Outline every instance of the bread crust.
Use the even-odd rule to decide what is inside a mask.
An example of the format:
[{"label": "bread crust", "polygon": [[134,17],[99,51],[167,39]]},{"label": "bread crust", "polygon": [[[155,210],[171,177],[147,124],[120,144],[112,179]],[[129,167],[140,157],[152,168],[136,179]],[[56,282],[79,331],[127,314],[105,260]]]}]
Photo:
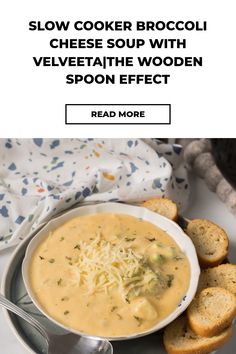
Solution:
[{"label": "bread crust", "polygon": [[205,288],[212,287],[221,287],[226,289],[230,291],[236,296],[236,264],[225,263],[227,264],[222,264],[216,267],[205,269],[201,272],[199,280],[198,292]]},{"label": "bread crust", "polygon": [[[197,253],[200,265],[203,268],[213,267],[217,266],[227,257],[229,244],[228,237],[225,231],[221,227],[214,223],[206,219],[192,219],[188,224],[185,230],[187,234],[192,240],[195,246]],[[215,235],[217,232],[219,237],[220,241],[218,247],[218,252],[214,255],[207,256],[204,252],[203,248],[204,246],[204,242],[211,242],[205,232],[200,232],[196,237],[196,228],[200,229],[202,226],[203,230],[205,226],[206,227],[211,230],[210,232]],[[202,239],[203,243],[202,241],[199,245],[199,239]],[[212,240],[212,244],[216,242],[215,240]]]},{"label": "bread crust", "polygon": [[[159,214],[168,218],[172,220],[173,221],[177,221],[178,215],[178,209],[176,203],[175,203],[171,200],[167,198],[157,197],[153,198],[152,198],[144,202],[142,205],[143,206],[155,212],[159,213]],[[168,215],[166,214],[164,210],[162,210],[163,206],[167,207],[169,208],[169,212]]]},{"label": "bread crust", "polygon": [[[217,350],[218,348],[222,346],[229,340],[233,333],[233,329],[232,325],[225,329],[220,335],[210,338],[205,338],[198,336],[195,343],[189,343],[189,347],[187,347],[185,342],[185,346],[178,346],[174,343],[174,339],[172,333],[178,328],[187,325],[187,320],[186,316],[181,316],[165,328],[163,340],[164,340],[164,345],[166,349],[168,354],[208,354],[213,351]],[[191,331],[187,328],[188,333]],[[186,338],[186,343],[188,340]]]},{"label": "bread crust", "polygon": [[[212,337],[220,334],[225,328],[229,327],[233,319],[236,315],[236,299],[234,295],[229,291],[225,289],[217,287],[213,287],[204,289],[200,292],[197,295],[190,305],[187,310],[187,314],[188,322],[190,327],[194,332],[200,336],[205,337]],[[220,299],[219,301],[219,296],[224,296],[227,301],[231,305],[226,314],[222,312],[222,317],[218,317],[218,309],[223,307],[224,305]],[[205,300],[208,295],[210,296],[211,302],[215,306],[213,312],[210,311]],[[211,322],[207,324],[204,319],[209,321],[209,316],[213,316]],[[199,317],[203,317],[200,319]]]},{"label": "bread crust", "polygon": [[222,256],[217,258],[217,260],[209,262],[210,261],[208,261],[203,257],[199,254],[197,254],[199,262],[200,265],[202,269],[205,269],[211,267],[215,267],[221,264],[224,260],[227,255],[228,251],[226,253],[222,254]]}]

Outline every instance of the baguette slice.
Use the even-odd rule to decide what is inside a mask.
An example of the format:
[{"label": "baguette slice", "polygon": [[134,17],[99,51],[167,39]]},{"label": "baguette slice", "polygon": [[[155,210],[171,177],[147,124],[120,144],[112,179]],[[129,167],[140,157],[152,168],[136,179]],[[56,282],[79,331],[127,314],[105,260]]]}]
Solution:
[{"label": "baguette slice", "polygon": [[225,328],[229,327],[233,319],[236,315],[236,299],[234,295],[229,291],[225,289],[217,287],[213,287],[211,288],[207,288],[201,291],[194,299],[190,305],[187,310],[187,315],[190,328],[197,334],[204,337],[212,337],[220,334]]},{"label": "baguette slice", "polygon": [[142,205],[143,206],[155,212],[172,220],[175,221],[177,220],[178,214],[177,205],[172,201],[170,199],[164,198],[158,197],[160,198],[156,198],[150,199],[144,202]]},{"label": "baguette slice", "polygon": [[226,289],[230,291],[236,296],[236,265],[234,264],[221,264],[219,266],[207,269],[202,270],[199,280],[198,291],[200,291],[205,288],[212,287],[221,287]]},{"label": "baguette slice", "polygon": [[224,260],[227,255],[228,251],[228,238],[226,232],[221,228],[217,225],[210,221],[202,219],[194,219],[189,222],[185,231],[192,240],[195,246],[199,261],[202,268],[213,267],[218,265]]},{"label": "baguette slice", "polygon": [[194,333],[188,326],[187,320],[186,316],[181,316],[165,328],[164,335],[164,344],[168,354],[207,354],[217,349],[226,343],[230,338],[233,332],[232,325],[226,329],[220,334],[216,336],[210,338],[202,337]]}]

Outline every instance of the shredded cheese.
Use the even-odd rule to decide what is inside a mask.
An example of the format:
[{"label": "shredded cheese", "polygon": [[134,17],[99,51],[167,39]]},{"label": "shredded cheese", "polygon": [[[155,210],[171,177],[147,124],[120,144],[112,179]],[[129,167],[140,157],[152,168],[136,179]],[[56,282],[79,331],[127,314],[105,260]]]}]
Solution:
[{"label": "shredded cheese", "polygon": [[112,287],[117,287],[124,300],[129,301],[130,297],[139,295],[144,292],[147,292],[160,284],[160,275],[153,271],[147,264],[145,256],[136,252],[131,248],[122,247],[122,243],[118,244],[112,243],[102,239],[99,233],[92,242],[78,241],[78,255],[73,265],[76,269],[78,284],[87,290],[88,294],[93,294],[96,292],[104,292],[108,293]]}]

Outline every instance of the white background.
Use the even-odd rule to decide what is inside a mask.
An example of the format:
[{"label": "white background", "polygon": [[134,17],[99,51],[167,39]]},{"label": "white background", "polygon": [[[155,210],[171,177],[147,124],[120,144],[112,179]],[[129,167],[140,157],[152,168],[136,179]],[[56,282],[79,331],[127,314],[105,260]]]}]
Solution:
[{"label": "white background", "polygon": [[[192,1],[187,0],[159,1],[120,0],[116,1],[72,1],[49,0],[34,1],[30,0],[10,1],[2,3],[0,17],[1,48],[0,65],[1,105],[1,137],[31,137],[36,136],[49,137],[53,136],[68,137],[76,136],[107,137],[151,137],[156,136],[181,137],[224,137],[234,135],[232,129],[235,111],[235,81],[236,77],[235,62],[235,1],[204,0]],[[149,73],[170,71],[171,79],[169,85],[65,85],[65,76],[68,72],[78,72],[78,69],[58,68],[36,68],[33,63],[32,56],[72,56],[104,55],[104,50],[62,51],[49,49],[48,39],[55,37],[82,37],[86,36],[109,37],[126,37],[143,36],[147,38],[158,36],[158,32],[152,33],[112,32],[82,33],[74,31],[61,33],[53,32],[28,32],[28,22],[32,20],[68,20],[72,22],[78,20],[127,20],[131,21],[142,20],[191,20],[208,21],[208,32],[187,32],[159,33],[161,37],[180,38],[187,37],[187,50],[167,50],[157,51],[146,48],[139,51],[128,50],[111,51],[105,55],[120,55],[126,56],[137,55],[169,55],[204,56],[204,68],[148,68],[141,71]],[[124,130],[123,126],[64,126],[64,103],[172,103],[172,126],[127,126]]]}]

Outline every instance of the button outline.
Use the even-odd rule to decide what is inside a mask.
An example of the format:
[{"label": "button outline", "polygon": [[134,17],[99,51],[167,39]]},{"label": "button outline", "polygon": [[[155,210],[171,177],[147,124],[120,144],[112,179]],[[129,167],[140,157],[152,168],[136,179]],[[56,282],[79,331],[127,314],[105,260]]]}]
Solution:
[{"label": "button outline", "polygon": [[[98,103],[100,104],[65,104],[65,125],[171,125],[172,115],[171,108],[171,104],[122,104],[104,104]],[[118,123],[120,122],[114,123],[107,123],[101,122],[97,123],[97,122],[86,123],[82,122],[78,123],[74,122],[68,122],[67,119],[67,107],[69,106],[168,106],[169,110],[169,120],[167,123],[163,122],[155,123],[151,122],[143,123],[139,123],[135,122],[135,123],[130,122],[126,123]]]}]

